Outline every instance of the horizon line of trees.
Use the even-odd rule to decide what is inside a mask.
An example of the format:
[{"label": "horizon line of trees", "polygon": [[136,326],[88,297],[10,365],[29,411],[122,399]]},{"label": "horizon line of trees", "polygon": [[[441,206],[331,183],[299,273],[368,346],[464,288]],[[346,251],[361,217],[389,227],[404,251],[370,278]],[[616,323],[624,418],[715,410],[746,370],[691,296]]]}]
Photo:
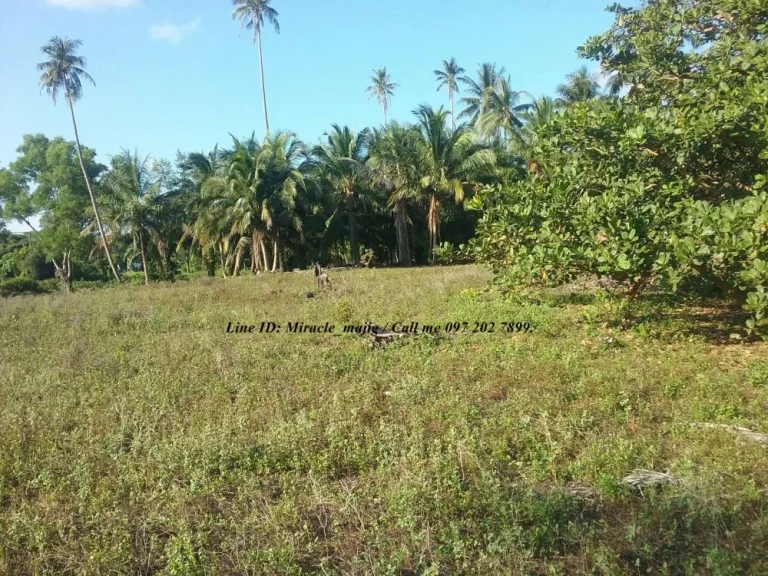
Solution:
[{"label": "horizon line of trees", "polygon": [[[63,94],[71,114],[75,143],[38,135],[26,135],[17,159],[0,171],[0,216],[26,223],[35,237],[37,262],[42,254],[68,291],[78,271],[102,267],[119,283],[122,271],[139,267],[147,284],[152,276],[171,279],[180,268],[201,267],[208,275],[236,276],[248,265],[253,273],[305,266],[317,261],[354,265],[378,263],[404,265],[435,261],[439,253],[467,243],[474,234],[477,215],[463,209],[464,200],[472,197],[481,186],[518,180],[531,165],[528,147],[531,133],[565,107],[589,99],[617,96],[617,89],[603,94],[595,75],[582,67],[557,88],[560,98],[536,98],[512,89],[506,70],[491,63],[481,64],[474,80],[452,57],[434,71],[438,90],[447,89],[450,111],[421,104],[414,110],[412,123],[388,122],[387,111],[396,87],[385,68],[374,72],[368,93],[381,104],[386,124],[358,132],[336,124],[315,145],[306,145],[291,131],[268,132],[264,139],[232,137],[232,147],[177,155],[175,162],[156,160],[126,150],[112,158],[108,167],[95,162],[95,151],[81,146],[73,105],[82,97],[84,82],[96,83],[86,72],[79,41],[55,37],[41,48],[47,59],[39,65],[41,87],[54,99]],[[278,14],[266,0],[235,0],[233,16],[251,31],[259,48],[265,21],[279,31]],[[2,247],[12,242],[0,236],[0,277],[24,275],[21,256]],[[265,128],[269,126],[260,49]],[[41,230],[31,225],[32,216],[40,216]],[[464,108],[456,115],[456,97]]]}]

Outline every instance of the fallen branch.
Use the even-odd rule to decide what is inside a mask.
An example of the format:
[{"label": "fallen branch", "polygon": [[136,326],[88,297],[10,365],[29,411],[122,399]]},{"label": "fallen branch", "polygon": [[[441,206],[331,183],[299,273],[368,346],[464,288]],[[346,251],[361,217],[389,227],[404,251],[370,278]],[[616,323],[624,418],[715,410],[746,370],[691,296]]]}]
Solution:
[{"label": "fallen branch", "polygon": [[676,484],[678,479],[666,473],[659,472],[641,469],[637,469],[621,480],[632,488],[641,489],[652,486],[659,486],[667,484]]}]

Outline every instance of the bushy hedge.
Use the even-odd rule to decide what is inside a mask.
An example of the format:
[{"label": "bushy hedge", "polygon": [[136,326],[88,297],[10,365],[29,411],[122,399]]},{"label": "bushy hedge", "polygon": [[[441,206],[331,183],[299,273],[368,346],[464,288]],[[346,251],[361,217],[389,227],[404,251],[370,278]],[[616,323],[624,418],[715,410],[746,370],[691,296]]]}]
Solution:
[{"label": "bushy hedge", "polygon": [[588,272],[624,283],[632,296],[652,285],[664,284],[673,289],[698,278],[715,284],[752,314],[747,331],[768,331],[768,126],[768,4],[743,0],[652,0],[636,11],[615,6],[616,22],[609,33],[593,38],[581,49],[585,56],[596,59],[630,83],[630,93],[622,98],[572,105],[535,133],[529,159],[531,169],[525,181],[486,190],[474,205],[485,210],[474,246],[477,256],[510,282],[561,283]]},{"label": "bushy hedge", "polygon": [[28,278],[13,278],[0,282],[0,296],[8,296],[29,293],[40,293],[44,291],[39,282]]}]

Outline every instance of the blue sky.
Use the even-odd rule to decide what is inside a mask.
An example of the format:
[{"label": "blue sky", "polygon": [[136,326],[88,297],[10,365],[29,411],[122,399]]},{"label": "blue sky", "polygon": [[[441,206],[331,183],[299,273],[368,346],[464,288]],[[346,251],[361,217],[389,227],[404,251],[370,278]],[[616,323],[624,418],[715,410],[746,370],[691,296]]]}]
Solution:
[{"label": "blue sky", "polygon": [[[53,35],[79,38],[97,87],[88,86],[76,109],[82,142],[96,149],[103,163],[124,147],[157,157],[173,158],[177,149],[186,151],[205,150],[230,143],[229,135],[263,134],[257,51],[248,34],[239,35],[239,24],[231,20],[231,3],[226,0],[4,0],[0,8],[0,52],[6,55],[0,66],[0,166],[12,161],[23,134],[40,132],[72,139],[72,128],[63,100],[54,106],[48,97],[39,93],[36,65],[41,59],[39,48]],[[565,75],[582,64],[575,54],[576,47],[591,35],[608,29],[612,16],[604,10],[608,0],[272,0],[280,15],[281,35],[269,30],[263,38],[271,128],[295,130],[304,141],[314,142],[335,122],[358,128],[381,123],[381,108],[364,93],[373,68],[386,66],[399,87],[392,104],[390,119],[407,120],[417,103],[447,104],[447,94],[437,92],[433,72],[445,58],[455,57],[471,73],[481,61],[492,61],[507,68],[515,88],[538,95],[551,94]]]}]

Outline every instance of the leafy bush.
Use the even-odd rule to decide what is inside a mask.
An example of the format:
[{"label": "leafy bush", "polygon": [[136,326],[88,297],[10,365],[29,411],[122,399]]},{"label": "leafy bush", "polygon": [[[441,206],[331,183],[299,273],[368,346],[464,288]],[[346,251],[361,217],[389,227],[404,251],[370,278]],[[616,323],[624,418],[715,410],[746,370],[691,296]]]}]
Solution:
[{"label": "leafy bush", "polygon": [[461,264],[471,262],[471,253],[467,252],[466,247],[464,244],[459,245],[458,248],[447,242],[444,242],[434,248],[434,253],[437,260],[438,261],[443,264]]},{"label": "leafy bush", "polygon": [[624,284],[632,297],[656,283],[677,289],[696,279],[716,285],[753,315],[746,326],[749,332],[768,331],[768,192],[765,188],[768,157],[768,50],[764,41],[768,26],[768,11],[762,3],[739,0],[706,0],[693,4],[680,0],[654,0],[635,10],[613,6],[617,21],[608,33],[590,39],[580,52],[598,61],[632,86],[625,98],[585,102],[571,106],[534,131],[529,149],[530,172],[524,181],[483,191],[471,205],[484,211],[473,248],[479,260],[491,264],[502,282],[560,284],[583,274],[595,274]]},{"label": "leafy bush", "polygon": [[0,282],[0,296],[8,296],[29,293],[39,293],[44,291],[36,280],[25,278],[12,278],[7,280]]}]

